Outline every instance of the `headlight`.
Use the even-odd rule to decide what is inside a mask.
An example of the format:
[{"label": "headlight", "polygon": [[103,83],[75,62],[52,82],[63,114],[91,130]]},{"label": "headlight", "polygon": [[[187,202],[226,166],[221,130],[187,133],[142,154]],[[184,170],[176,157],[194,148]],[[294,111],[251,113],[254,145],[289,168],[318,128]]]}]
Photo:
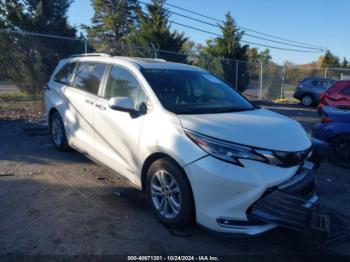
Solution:
[{"label": "headlight", "polygon": [[185,130],[186,135],[195,143],[205,151],[212,156],[221,160],[243,166],[239,159],[247,159],[257,161],[276,166],[286,167],[290,167],[299,165],[303,163],[310,152],[310,149],[302,151],[294,152],[288,152],[276,151],[261,149],[253,148],[248,146],[244,146],[212,138],[189,130]]},{"label": "headlight", "polygon": [[254,150],[249,147],[245,146],[238,145],[215,139],[187,130],[185,130],[186,135],[195,143],[205,151],[212,156],[222,160],[228,162],[240,165],[242,165],[238,159],[249,159],[266,163],[269,161],[263,156],[259,154],[254,152]]}]

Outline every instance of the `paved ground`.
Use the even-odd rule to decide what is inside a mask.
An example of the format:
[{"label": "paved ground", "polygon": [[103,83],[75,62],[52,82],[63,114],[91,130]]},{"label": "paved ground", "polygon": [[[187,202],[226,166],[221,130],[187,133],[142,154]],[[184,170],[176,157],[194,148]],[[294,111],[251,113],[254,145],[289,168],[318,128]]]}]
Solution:
[{"label": "paved ground", "polygon": [[[249,255],[263,257],[267,260],[272,256],[295,261],[303,259],[305,255],[318,255],[322,257],[338,254],[350,257],[350,243],[345,243],[332,246],[327,246],[303,234],[280,228],[259,237],[247,238],[227,239],[215,236],[194,225],[184,231],[177,231],[169,229],[160,224],[147,207],[143,193],[131,188],[127,183],[113,176],[106,170],[93,163],[77,152],[62,153],[55,151],[50,144],[48,136],[29,136],[23,129],[24,123],[20,121],[0,121],[0,255],[165,255],[169,254],[226,255],[242,255],[245,259]],[[350,214],[350,172],[327,163],[323,163],[319,172],[317,188],[321,203],[344,213]],[[286,107],[273,107],[271,109],[297,119],[308,129],[319,119],[314,111],[309,109],[300,109],[294,106]],[[122,195],[113,194],[114,189],[121,191]]]},{"label": "paved ground", "polygon": [[16,86],[4,84],[0,84],[0,93],[4,93],[8,94],[9,93],[15,93],[19,92],[19,90]]}]

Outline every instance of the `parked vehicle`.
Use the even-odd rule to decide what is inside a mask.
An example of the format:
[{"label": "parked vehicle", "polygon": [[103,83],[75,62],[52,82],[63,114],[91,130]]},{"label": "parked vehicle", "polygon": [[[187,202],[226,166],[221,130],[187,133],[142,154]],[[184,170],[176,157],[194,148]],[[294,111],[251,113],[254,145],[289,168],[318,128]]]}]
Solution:
[{"label": "parked vehicle", "polygon": [[329,152],[330,158],[334,164],[347,168],[350,168],[350,110],[340,109],[335,107],[323,106],[320,113],[322,117],[321,122],[315,125],[313,129],[312,134],[313,138],[324,142],[329,144],[330,148]]},{"label": "parked vehicle", "polygon": [[65,150],[71,147],[85,154],[90,158],[129,180],[135,187],[146,192],[149,203],[157,216],[164,224],[174,227],[186,226],[195,218],[196,222],[212,231],[253,235],[267,231],[277,226],[250,218],[250,207],[269,192],[276,190],[284,190],[311,203],[317,201],[313,165],[309,160],[311,143],[305,131],[299,123],[279,114],[254,106],[231,87],[214,75],[197,67],[154,59],[116,57],[100,54],[90,54],[70,57],[61,61],[48,82],[45,94],[45,107],[53,144],[59,150]]},{"label": "parked vehicle", "polygon": [[310,77],[302,80],[298,85],[293,96],[297,99],[300,100],[301,104],[308,107],[316,105],[320,102],[320,97],[321,93],[325,92],[335,81],[336,80],[323,78]]},{"label": "parked vehicle", "polygon": [[318,107],[320,113],[320,109],[324,106],[333,106],[341,108],[346,108],[350,109],[350,80],[339,80],[341,81],[336,81],[334,85],[332,86],[326,91],[321,94],[321,99],[320,103]]}]

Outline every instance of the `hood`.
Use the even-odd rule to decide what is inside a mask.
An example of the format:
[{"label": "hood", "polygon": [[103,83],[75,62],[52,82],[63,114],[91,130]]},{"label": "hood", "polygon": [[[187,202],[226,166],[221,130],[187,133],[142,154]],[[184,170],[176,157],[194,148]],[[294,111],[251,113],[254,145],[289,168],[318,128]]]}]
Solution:
[{"label": "hood", "polygon": [[265,109],[257,109],[257,110],[237,112],[228,113],[212,114],[184,115],[179,115],[180,120],[183,128],[191,130],[212,137],[236,143],[267,149],[292,152],[304,150],[310,147],[311,143],[304,129],[298,122],[289,118]]}]

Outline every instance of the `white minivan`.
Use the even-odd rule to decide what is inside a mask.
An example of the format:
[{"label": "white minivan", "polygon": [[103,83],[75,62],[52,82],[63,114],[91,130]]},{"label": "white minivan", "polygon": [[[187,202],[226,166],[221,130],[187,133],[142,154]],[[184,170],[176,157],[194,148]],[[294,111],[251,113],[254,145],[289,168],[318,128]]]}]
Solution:
[{"label": "white minivan", "polygon": [[275,224],[256,220],[250,214],[252,205],[271,191],[276,190],[282,185],[289,188],[307,178],[310,184],[294,193],[312,203],[317,199],[314,190],[314,178],[310,179],[312,166],[309,162],[311,143],[305,131],[299,123],[282,115],[254,106],[225,82],[211,73],[193,66],[154,59],[115,57],[103,54],[75,55],[60,61],[45,88],[45,108],[53,144],[59,150],[66,150],[71,147],[86,155],[94,161],[109,168],[113,172],[124,177],[137,188],[146,192],[150,205],[161,222],[171,227],[184,227],[194,220],[200,225],[210,230],[223,233],[258,234],[274,228]]}]

